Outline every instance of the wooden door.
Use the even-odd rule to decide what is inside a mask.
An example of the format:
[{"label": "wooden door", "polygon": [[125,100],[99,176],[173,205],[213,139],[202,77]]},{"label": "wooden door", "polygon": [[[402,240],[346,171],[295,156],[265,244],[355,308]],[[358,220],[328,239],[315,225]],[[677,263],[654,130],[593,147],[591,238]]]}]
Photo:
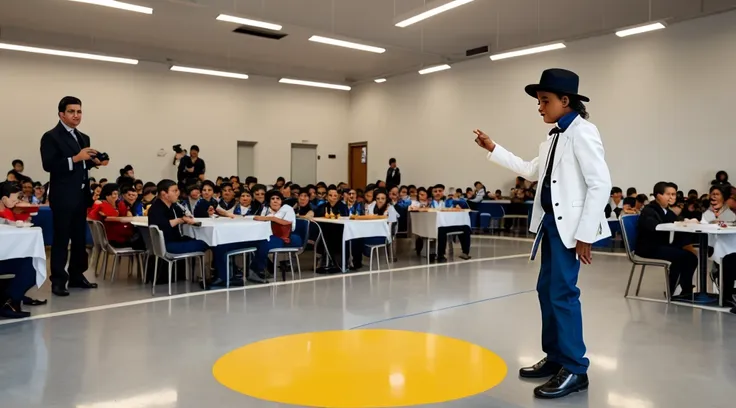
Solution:
[{"label": "wooden door", "polygon": [[350,150],[349,159],[349,182],[351,187],[357,189],[364,189],[367,183],[367,143],[353,143],[349,145]]}]

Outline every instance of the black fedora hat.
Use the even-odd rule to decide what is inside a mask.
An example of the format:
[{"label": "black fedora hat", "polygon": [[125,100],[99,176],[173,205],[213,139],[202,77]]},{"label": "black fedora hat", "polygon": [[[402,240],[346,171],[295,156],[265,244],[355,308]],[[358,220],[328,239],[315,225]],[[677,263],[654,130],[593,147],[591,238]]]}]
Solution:
[{"label": "black fedora hat", "polygon": [[576,97],[585,103],[591,101],[588,97],[578,94],[579,79],[578,75],[571,71],[558,68],[543,70],[539,84],[530,84],[525,87],[526,93],[537,99],[537,92],[540,91],[552,92],[566,95]]}]

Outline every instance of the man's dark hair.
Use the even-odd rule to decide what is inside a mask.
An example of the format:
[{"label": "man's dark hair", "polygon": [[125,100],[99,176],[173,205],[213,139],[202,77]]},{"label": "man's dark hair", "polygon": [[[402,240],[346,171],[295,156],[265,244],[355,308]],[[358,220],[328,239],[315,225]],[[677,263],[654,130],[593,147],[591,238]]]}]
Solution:
[{"label": "man's dark hair", "polygon": [[635,207],[637,201],[636,198],[632,197],[625,197],[623,201],[623,205],[628,205],[631,207]]},{"label": "man's dark hair", "polygon": [[365,189],[365,191],[373,191],[378,187],[374,184],[368,184]]},{"label": "man's dark hair", "polygon": [[201,190],[200,186],[196,183],[195,183],[191,185],[189,185],[186,189],[186,190],[190,195],[192,191],[197,190]]},{"label": "man's dark hair", "polygon": [[169,179],[163,179],[156,185],[157,194],[159,194],[163,192],[168,192],[170,188],[177,185],[178,184],[174,181]]},{"label": "man's dark hair", "polygon": [[292,191],[297,190],[301,190],[301,187],[297,184],[291,184],[290,187]]},{"label": "man's dark hair", "polygon": [[637,193],[637,191],[635,187],[629,187],[627,190],[626,195],[629,196],[636,195]]},{"label": "man's dark hair", "polygon": [[674,188],[677,192],[679,189],[679,188],[677,184],[673,182],[667,182],[668,186]]},{"label": "man's dark hair", "polygon": [[688,191],[688,196],[692,195],[696,195],[697,197],[698,193],[697,190],[693,189],[692,189]]},{"label": "man's dark hair", "polygon": [[614,185],[611,190],[611,195],[618,193],[623,193],[622,189],[619,187],[615,187]]},{"label": "man's dark hair", "polygon": [[457,188],[455,192],[459,194],[462,194],[463,193],[461,188]]},{"label": "man's dark hair", "polygon": [[100,195],[101,198],[105,198],[105,199],[114,193],[119,190],[119,186],[115,183],[109,183],[102,187],[102,189]]},{"label": "man's dark hair", "polygon": [[203,189],[206,185],[207,186],[211,187],[214,192],[216,185],[210,180],[206,180],[202,182],[201,186]]},{"label": "man's dark hair", "polygon": [[502,191],[499,189],[498,189],[494,192],[497,194],[502,194]]},{"label": "man's dark hair", "polygon": [[325,182],[321,181],[319,181],[316,185],[317,188],[321,187],[326,188],[327,188],[327,186]]},{"label": "man's dark hair", "polygon": [[2,193],[2,197],[9,197],[11,194],[20,192],[21,188],[19,184],[11,182],[2,182],[4,183],[0,183]]},{"label": "man's dark hair", "polygon": [[716,185],[712,185],[709,190],[709,194],[716,190],[720,191],[720,192],[723,197],[724,201],[728,200],[730,197],[731,190],[730,186]]},{"label": "man's dark hair", "polygon": [[12,166],[14,167],[18,164],[22,165],[20,166],[24,166],[24,165],[23,161],[19,159],[16,159],[12,161]]},{"label": "man's dark hair", "polygon": [[14,170],[11,170],[7,172],[7,175],[11,175],[11,174],[15,176],[17,179],[19,175],[19,173],[18,172]]},{"label": "man's dark hair", "polygon": [[262,191],[266,192],[267,190],[266,186],[262,184],[255,184],[251,190],[254,195],[257,191],[263,190]]},{"label": "man's dark hair", "polygon": [[252,176],[247,176],[245,180],[245,184],[256,183],[258,182],[258,179],[256,177]]},{"label": "man's dark hair", "polygon": [[252,197],[252,195],[251,191],[246,188],[247,189],[243,189],[240,193],[239,196],[241,196],[245,194],[246,194]]},{"label": "man's dark hair", "polygon": [[70,105],[82,105],[82,103],[80,99],[72,96],[64,96],[66,97],[62,98],[58,105],[58,112],[61,113],[65,112],[69,104]]},{"label": "man's dark hair", "polygon": [[672,183],[661,181],[654,185],[653,192],[653,196],[654,194],[655,198],[659,195],[663,195],[665,192],[667,188],[675,188]]},{"label": "man's dark hair", "polygon": [[196,145],[192,145],[190,148],[190,153],[191,151],[195,151],[199,152],[200,150],[198,146]]},{"label": "man's dark hair", "polygon": [[133,186],[141,185],[142,187],[143,183],[142,180],[138,179],[136,179],[133,184],[135,185]]},{"label": "man's dark hair", "polygon": [[445,188],[446,187],[442,184],[437,184],[433,186],[432,189],[433,191],[436,188],[440,188],[444,190]]},{"label": "man's dark hair", "polygon": [[648,201],[648,197],[644,194],[640,194],[636,196],[636,201],[642,204],[646,203]]},{"label": "man's dark hair", "polygon": [[233,189],[233,187],[232,183],[228,182],[223,182],[219,187],[221,191],[228,187],[232,189]]},{"label": "man's dark hair", "polygon": [[268,191],[265,197],[265,201],[264,202],[266,206],[270,206],[270,201],[274,196],[279,197],[282,201],[283,203],[284,198],[283,194],[278,190],[270,190],[272,191]]},{"label": "man's dark hair", "polygon": [[328,195],[330,191],[334,191],[340,194],[340,193],[335,185],[330,185],[327,189],[327,191]]},{"label": "man's dark hair", "polygon": [[394,158],[390,158],[389,161],[389,165],[396,163],[396,159]]},{"label": "man's dark hair", "polygon": [[309,191],[306,189],[302,190],[300,190],[299,195],[299,196],[304,195],[310,196],[309,195]]},{"label": "man's dark hair", "polygon": [[221,192],[221,188],[219,186],[215,186],[213,189],[213,193],[216,194],[220,194]]},{"label": "man's dark hair", "polygon": [[109,180],[105,178],[101,178],[99,182],[100,183],[104,183],[108,181]]},{"label": "man's dark hair", "polygon": [[[131,191],[136,192],[136,190],[133,185],[127,184],[126,185],[122,185],[120,188],[120,192],[121,194],[125,194]],[[108,185],[104,186],[107,187],[107,186]]]},{"label": "man's dark hair", "polygon": [[286,181],[284,177],[279,176],[276,181],[277,183],[280,182],[284,182]]}]

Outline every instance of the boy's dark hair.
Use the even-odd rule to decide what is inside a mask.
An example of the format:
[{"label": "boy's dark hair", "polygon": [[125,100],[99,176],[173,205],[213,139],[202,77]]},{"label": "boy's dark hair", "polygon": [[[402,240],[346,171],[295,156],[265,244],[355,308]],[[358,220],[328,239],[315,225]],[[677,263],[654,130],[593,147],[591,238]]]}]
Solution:
[{"label": "boy's dark hair", "polygon": [[442,184],[437,184],[433,186],[432,185],[432,190],[436,189],[437,188],[441,188],[443,191],[445,188],[446,187]]},{"label": "boy's dark hair", "polygon": [[279,176],[276,181],[278,182],[280,181],[284,182],[286,181],[284,177]]},{"label": "boy's dark hair", "polygon": [[654,185],[653,192],[653,196],[654,194],[655,198],[659,195],[663,195],[665,192],[667,188],[673,188],[673,183],[666,182],[662,181],[660,181]]},{"label": "boy's dark hair", "polygon": [[693,189],[692,189],[688,191],[688,196],[692,195],[696,195],[697,197],[698,193],[697,190]]},{"label": "boy's dark hair", "polygon": [[284,197],[282,193],[278,190],[272,190],[268,192],[267,193],[265,197],[265,202],[267,206],[270,205],[270,200],[275,196],[279,197],[283,202],[284,198]]},{"label": "boy's dark hair", "polygon": [[256,177],[252,176],[247,176],[245,180],[245,184],[256,183],[258,182],[258,179]]},{"label": "boy's dark hair", "polygon": [[219,186],[215,186],[213,189],[213,194],[220,194],[221,192],[221,187]]},{"label": "boy's dark hair", "polygon": [[251,191],[246,188],[246,189],[241,190],[240,194],[238,195],[241,196],[245,194],[247,194],[251,196],[252,198],[252,194]]},{"label": "boy's dark hair", "polygon": [[394,158],[390,158],[389,161],[389,165],[396,163],[396,159]]},{"label": "boy's dark hair", "polygon": [[303,189],[305,190],[300,190],[299,195],[299,196],[304,195],[305,195],[309,196],[309,192],[308,189]]},{"label": "boy's dark hair", "polygon": [[322,187],[327,188],[327,186],[325,182],[321,181],[319,181],[316,185],[317,188]]},{"label": "boy's dark hair", "polygon": [[102,189],[100,195],[100,197],[105,198],[109,197],[111,195],[115,192],[119,190],[119,186],[115,183],[109,183],[102,187]]},{"label": "boy's dark hair", "polygon": [[104,178],[101,178],[99,182],[99,183],[103,183],[108,182],[108,179]]},{"label": "boy's dark hair", "polygon": [[631,196],[637,194],[637,191],[635,187],[629,187],[627,190],[626,194],[627,196]]},{"label": "boy's dark hair", "polygon": [[677,192],[679,189],[679,188],[677,184],[673,182],[667,182],[668,186],[674,188]]},{"label": "boy's dark hair", "polygon": [[66,97],[62,98],[58,105],[58,112],[61,113],[65,112],[69,104],[70,105],[82,105],[82,103],[80,99],[72,96],[64,96]]},{"label": "boy's dark hair", "polygon": [[462,190],[461,188],[457,188],[455,192],[459,194],[462,194]]},{"label": "boy's dark hair", "polygon": [[648,197],[644,194],[640,194],[636,196],[636,201],[643,204],[647,202],[648,201]]},{"label": "boy's dark hair", "polygon": [[497,194],[502,194],[502,191],[499,189],[498,189],[494,192]]},{"label": "boy's dark hair", "polygon": [[190,184],[192,185],[187,186],[186,190],[190,195],[192,191],[197,190],[201,190],[200,186],[196,183],[194,184]]},{"label": "boy's dark hair", "polygon": [[251,191],[254,195],[257,191],[261,190],[265,192],[267,191],[266,186],[261,184],[255,184],[251,190]]},{"label": "boy's dark hair", "polygon": [[157,184],[156,188],[157,194],[159,194],[163,192],[168,192],[170,188],[177,185],[178,184],[174,181],[169,179],[163,179]]},{"label": "boy's dark hair", "polygon": [[2,190],[2,197],[9,197],[11,194],[20,192],[21,191],[21,187],[17,183],[9,182],[4,182],[0,184],[2,187],[1,192]]},{"label": "boy's dark hair", "polygon": [[625,197],[623,201],[623,205],[628,205],[631,207],[635,207],[637,201],[636,198],[632,197]]},{"label": "boy's dark hair", "polygon": [[203,187],[208,186],[213,189],[214,192],[216,185],[210,180],[206,180],[202,182],[201,187],[201,188],[205,188]]},{"label": "boy's dark hair", "polygon": [[339,195],[340,193],[335,185],[330,185],[327,189],[327,191],[328,195],[330,191],[336,191]]},{"label": "boy's dark hair", "polygon": [[232,189],[233,189],[233,187],[232,183],[228,182],[223,182],[219,187],[220,191],[224,190],[227,186],[228,187]]},{"label": "boy's dark hair", "polygon": [[96,188],[100,187],[100,185],[95,183],[94,183],[90,185],[90,191],[94,191]]},{"label": "boy's dark hair", "polygon": [[[125,194],[131,191],[136,192],[136,190],[133,185],[127,184],[120,186],[120,194]],[[107,187],[107,186],[108,185],[104,186]]]},{"label": "boy's dark hair", "polygon": [[142,180],[138,179],[134,181],[134,185],[136,186],[140,184],[140,185],[144,185],[143,184]]},{"label": "boy's dark hair", "polygon": [[586,108],[584,104],[578,97],[561,93],[557,93],[558,98],[562,99],[563,96],[567,96],[569,100],[569,106],[572,110],[576,112],[584,119],[588,119],[589,115]]},{"label": "boy's dark hair", "polygon": [[611,190],[611,195],[618,193],[623,193],[622,189],[619,187],[615,187],[614,185]]},{"label": "boy's dark hair", "polygon": [[474,191],[472,187],[467,187],[465,192],[468,193],[468,192],[472,192]]},{"label": "boy's dark hair", "polygon": [[297,190],[301,191],[301,189],[300,185],[296,184],[291,184],[290,187],[293,192],[293,190]]},{"label": "boy's dark hair", "polygon": [[19,159],[16,159],[12,161],[12,166],[14,167],[18,164],[22,165],[20,166],[24,166],[24,165],[23,161]]},{"label": "boy's dark hair", "polygon": [[374,184],[368,184],[365,189],[365,191],[373,191],[378,187]]},{"label": "boy's dark hair", "polygon": [[412,188],[416,189],[416,186],[412,184],[407,186],[409,188],[407,189],[412,189]]},{"label": "boy's dark hair", "polygon": [[195,151],[199,152],[200,150],[198,146],[196,145],[192,145],[190,148],[190,153],[191,151]]},{"label": "boy's dark hair", "polygon": [[731,194],[731,190],[730,186],[714,185],[712,185],[709,190],[709,194],[716,190],[720,191],[724,199],[724,201],[729,199]]}]

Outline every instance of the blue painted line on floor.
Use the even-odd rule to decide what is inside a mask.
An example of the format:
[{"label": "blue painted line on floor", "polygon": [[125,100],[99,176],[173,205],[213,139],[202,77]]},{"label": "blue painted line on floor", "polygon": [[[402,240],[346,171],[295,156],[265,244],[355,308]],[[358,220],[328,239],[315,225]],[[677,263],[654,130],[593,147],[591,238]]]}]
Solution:
[{"label": "blue painted line on floor", "polygon": [[530,290],[522,291],[473,301],[460,304],[424,311],[404,315],[396,316],[367,323],[350,328],[350,330],[362,328],[376,324],[397,320],[412,317],[448,310],[467,306],[490,301],[502,299],[519,295],[534,292],[537,290],[535,288]]}]

